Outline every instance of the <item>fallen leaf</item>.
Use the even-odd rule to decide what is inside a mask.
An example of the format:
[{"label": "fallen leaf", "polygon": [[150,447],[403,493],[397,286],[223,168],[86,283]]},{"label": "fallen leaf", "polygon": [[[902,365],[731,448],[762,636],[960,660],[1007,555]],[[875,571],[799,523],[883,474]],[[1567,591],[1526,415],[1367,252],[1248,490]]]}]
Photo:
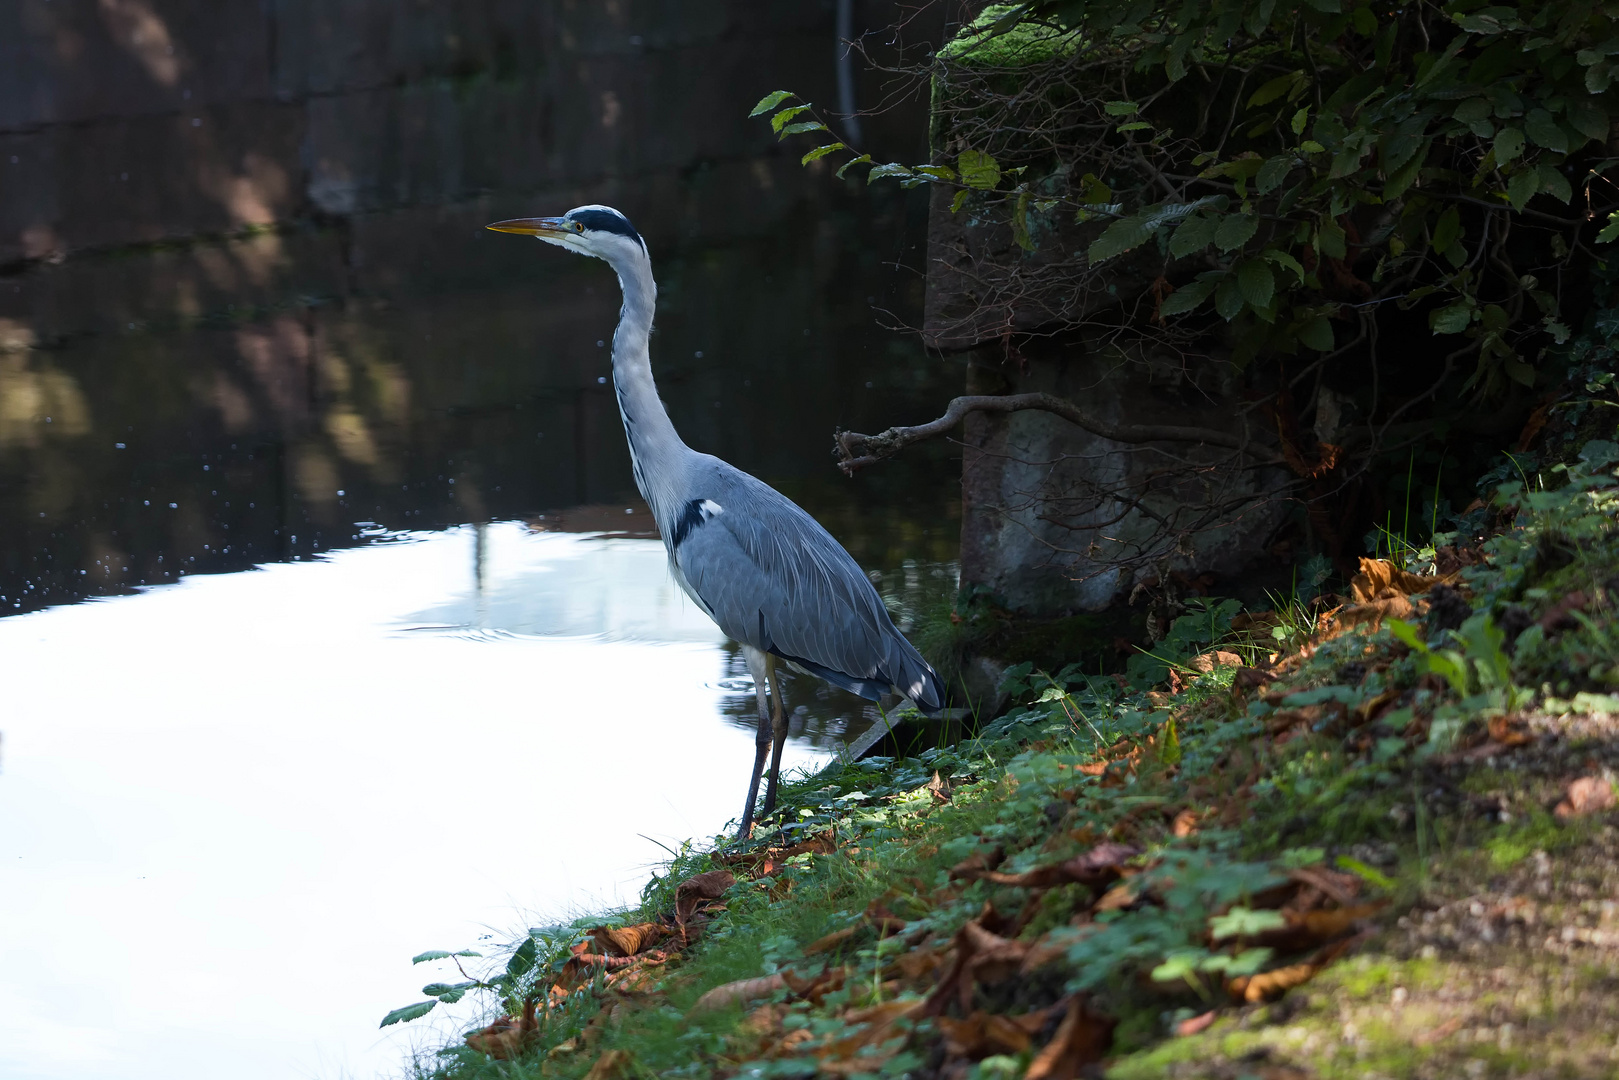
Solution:
[{"label": "fallen leaf", "polygon": [[1211,1010],[1202,1014],[1185,1019],[1175,1025],[1174,1034],[1179,1037],[1188,1037],[1202,1032],[1212,1025],[1217,1017],[1217,1011]]},{"label": "fallen leaf", "polygon": [[972,879],[983,872],[994,870],[1004,858],[1003,848],[998,845],[976,851],[951,868],[950,877]]},{"label": "fallen leaf", "polygon": [[1131,883],[1122,883],[1112,887],[1099,898],[1092,907],[1092,913],[1098,913],[1125,908],[1136,902],[1139,894]]},{"label": "fallen leaf", "polygon": [[808,1001],[819,1008],[825,996],[842,988],[847,975],[846,968],[834,966],[810,977],[802,977],[790,970],[783,970],[780,974],[788,988],[798,997]]},{"label": "fallen leaf", "polygon": [[1364,605],[1379,601],[1423,593],[1446,580],[1438,576],[1416,575],[1402,570],[1389,560],[1369,559],[1362,557],[1360,561],[1360,572],[1350,580],[1351,596],[1355,604]]},{"label": "fallen leaf", "polygon": [[616,1049],[606,1051],[592,1066],[584,1080],[627,1080],[635,1074],[633,1057],[629,1051]]},{"label": "fallen leaf", "polygon": [[1101,1060],[1111,1044],[1112,1031],[1116,1021],[1090,1012],[1083,996],[1076,995],[1070,999],[1066,1014],[1050,1041],[1031,1062],[1024,1076],[1024,1080],[1075,1080],[1081,1068]]},{"label": "fallen leaf", "polygon": [[1490,739],[1504,747],[1520,746],[1531,742],[1532,738],[1526,729],[1527,725],[1523,717],[1503,714],[1490,717],[1487,722],[1487,728]]},{"label": "fallen leaf", "polygon": [[715,870],[696,875],[680,883],[676,891],[676,921],[682,930],[696,912],[699,905],[722,897],[736,881],[735,876],[726,870]]},{"label": "fallen leaf", "polygon": [[1276,969],[1253,976],[1239,976],[1229,981],[1228,988],[1233,998],[1253,1004],[1278,996],[1286,991],[1307,981],[1317,973],[1318,968],[1315,964],[1303,963]]},{"label": "fallen leaf", "polygon": [[1200,815],[1189,809],[1180,811],[1171,822],[1171,834],[1178,838],[1190,837],[1196,833]]},{"label": "fallen leaf", "polygon": [[658,923],[648,922],[625,927],[597,927],[589,931],[601,952],[612,957],[626,957],[633,956],[660,940],[668,931]]},{"label": "fallen leaf", "polygon": [[1305,912],[1297,917],[1299,925],[1318,942],[1337,937],[1351,929],[1355,922],[1371,916],[1385,906],[1385,901],[1353,907]]},{"label": "fallen leaf", "polygon": [[1330,870],[1320,866],[1298,867],[1288,873],[1290,880],[1317,888],[1328,897],[1341,905],[1350,905],[1361,889],[1361,880],[1353,874]]},{"label": "fallen leaf", "polygon": [[691,1015],[720,1009],[749,1000],[767,996],[789,985],[781,972],[772,975],[735,981],[713,988],[702,995],[689,1011]]},{"label": "fallen leaf", "polygon": [[805,946],[802,951],[807,955],[813,955],[830,950],[847,941],[858,932],[860,926],[849,926],[827,934]]},{"label": "fallen leaf", "polygon": [[818,1050],[818,1070],[837,1076],[876,1071],[903,1048],[905,1032],[898,1028],[899,1022],[919,1015],[923,1005],[920,999],[890,1001],[870,1008],[850,1011],[843,1016],[844,1022],[863,1026],[852,1034],[826,1044]]},{"label": "fallen leaf", "polygon": [[1030,1033],[1009,1017],[977,1010],[962,1021],[940,1016],[936,1022],[945,1039],[946,1052],[954,1056],[966,1057],[976,1061],[993,1054],[1019,1054],[1028,1049],[1032,1042]]},{"label": "fallen leaf", "polygon": [[498,1060],[509,1060],[518,1056],[531,1045],[537,1036],[536,1010],[537,998],[531,996],[525,1000],[523,1009],[519,1017],[504,1016],[496,1020],[485,1028],[464,1038],[465,1043],[471,1048]]},{"label": "fallen leaf", "polygon": [[1565,798],[1554,809],[1555,816],[1561,818],[1577,817],[1613,808],[1616,803],[1613,787],[1608,780],[1599,776],[1588,776],[1574,780],[1568,785]]},{"label": "fallen leaf", "polygon": [[1414,1037],[1413,1042],[1420,1046],[1428,1045],[1439,1041],[1454,1033],[1462,1027],[1464,1022],[1462,1017],[1456,1016],[1445,1021],[1436,1027]]},{"label": "fallen leaf", "polygon": [[1218,667],[1230,666],[1239,668],[1243,666],[1242,658],[1237,654],[1223,650],[1216,650],[1197,655],[1189,661],[1189,665],[1200,673],[1208,674]]},{"label": "fallen leaf", "polygon": [[1575,591],[1568,594],[1556,603],[1538,620],[1538,624],[1545,633],[1550,634],[1577,627],[1578,623],[1572,614],[1576,612],[1583,612],[1590,603],[1590,598],[1582,591]]}]

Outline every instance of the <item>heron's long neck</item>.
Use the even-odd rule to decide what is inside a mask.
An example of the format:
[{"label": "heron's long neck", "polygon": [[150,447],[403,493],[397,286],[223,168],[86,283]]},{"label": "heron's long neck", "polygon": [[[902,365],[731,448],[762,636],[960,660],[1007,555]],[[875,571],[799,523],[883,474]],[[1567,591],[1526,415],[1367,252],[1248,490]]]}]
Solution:
[{"label": "heron's long neck", "polygon": [[613,338],[612,361],[615,390],[631,454],[637,486],[652,507],[661,525],[664,515],[673,511],[676,498],[672,485],[677,480],[673,466],[689,452],[675,430],[654,384],[649,355],[649,339],[654,315],[656,290],[649,261],[643,257],[616,267],[624,297],[620,320]]}]

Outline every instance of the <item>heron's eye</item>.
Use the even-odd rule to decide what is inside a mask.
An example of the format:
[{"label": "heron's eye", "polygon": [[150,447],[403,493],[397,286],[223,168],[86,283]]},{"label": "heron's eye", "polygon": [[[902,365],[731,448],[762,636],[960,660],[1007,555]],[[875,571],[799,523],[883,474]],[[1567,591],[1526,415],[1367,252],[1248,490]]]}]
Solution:
[{"label": "heron's eye", "polygon": [[585,227],[582,222],[574,222],[573,225],[574,231],[578,233],[582,233],[585,231]]}]

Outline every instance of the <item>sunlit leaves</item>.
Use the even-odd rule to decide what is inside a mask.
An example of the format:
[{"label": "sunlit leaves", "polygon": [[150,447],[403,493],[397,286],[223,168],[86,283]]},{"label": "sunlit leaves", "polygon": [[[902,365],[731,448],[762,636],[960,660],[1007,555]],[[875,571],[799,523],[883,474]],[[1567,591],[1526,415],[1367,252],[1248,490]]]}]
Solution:
[{"label": "sunlit leaves", "polygon": [[1210,919],[1210,933],[1212,938],[1217,941],[1233,937],[1252,937],[1270,930],[1283,929],[1287,924],[1285,918],[1278,912],[1271,910],[1252,910],[1238,906],[1230,909],[1226,914],[1215,916]]},{"label": "sunlit leaves", "polygon": [[814,148],[802,156],[800,165],[806,165],[813,161],[817,160],[839,150],[847,148],[843,142],[835,142]]},{"label": "sunlit leaves", "polygon": [[786,125],[795,117],[810,110],[813,106],[807,104],[803,105],[793,106],[781,110],[773,115],[769,121],[774,132],[781,133]]},{"label": "sunlit leaves", "polygon": [[993,156],[983,151],[969,149],[962,152],[957,159],[957,169],[964,184],[971,188],[986,190],[994,189],[1000,182],[1001,176],[1000,166]]},{"label": "sunlit leaves", "polygon": [[775,108],[782,102],[794,95],[790,91],[778,90],[766,95],[758,103],[748,114],[750,118],[758,116]]}]

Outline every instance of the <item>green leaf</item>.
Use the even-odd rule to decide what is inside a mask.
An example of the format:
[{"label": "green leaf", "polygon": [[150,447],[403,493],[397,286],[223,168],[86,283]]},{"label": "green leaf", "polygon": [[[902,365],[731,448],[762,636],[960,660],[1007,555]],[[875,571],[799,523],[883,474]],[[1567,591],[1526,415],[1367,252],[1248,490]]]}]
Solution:
[{"label": "green leaf", "polygon": [[907,178],[914,175],[909,167],[896,163],[886,163],[875,166],[868,174],[868,185],[879,178],[894,177]]},{"label": "green leaf", "polygon": [[956,192],[952,200],[950,210],[952,214],[959,212],[971,194],[971,189],[964,188]]},{"label": "green leaf", "polygon": [[1486,120],[1493,115],[1493,107],[1487,98],[1481,96],[1468,98],[1459,103],[1452,114],[1455,119],[1462,123],[1470,125],[1482,120]]},{"label": "green leaf", "polygon": [[1509,178],[1507,189],[1508,200],[1514,210],[1522,210],[1530,199],[1539,191],[1541,182],[1538,170],[1531,168],[1524,168]]},{"label": "green leaf", "polygon": [[1320,254],[1333,258],[1345,258],[1347,253],[1346,236],[1343,228],[1334,221],[1329,219],[1320,223],[1316,232],[1316,245]]},{"label": "green leaf", "polygon": [[1104,103],[1104,111],[1111,116],[1126,116],[1136,114],[1139,110],[1139,104],[1129,101],[1109,101]]},{"label": "green leaf", "polygon": [[1213,293],[1217,283],[1223,275],[1214,272],[1206,277],[1201,277],[1179,288],[1163,301],[1159,311],[1161,318],[1193,311]]},{"label": "green leaf", "polygon": [[412,1021],[426,1015],[439,1003],[434,1000],[428,1000],[394,1010],[388,1013],[383,1019],[378,1027],[385,1027],[396,1023]]},{"label": "green leaf", "polygon": [[1229,200],[1224,195],[1203,197],[1191,203],[1181,204],[1165,204],[1149,207],[1136,214],[1115,221],[1087,250],[1088,260],[1094,264],[1119,255],[1143,244],[1160,228],[1205,208],[1223,209]]},{"label": "green leaf", "polygon": [[862,154],[841,165],[834,174],[836,178],[842,179],[847,170],[856,164],[869,163],[873,160],[869,154]]},{"label": "green leaf", "polygon": [[1308,106],[1298,110],[1291,119],[1290,126],[1294,135],[1302,135],[1307,125],[1310,110]]},{"label": "green leaf", "polygon": [[1566,114],[1569,123],[1576,131],[1590,139],[1605,140],[1609,132],[1609,120],[1607,115],[1599,104],[1584,98],[1579,98],[1569,103]]},{"label": "green leaf", "polygon": [[1317,315],[1305,323],[1299,330],[1298,337],[1300,343],[1307,347],[1320,352],[1330,351],[1335,344],[1334,333],[1329,320],[1325,315]]},{"label": "green leaf", "polygon": [[1336,860],[1336,865],[1340,868],[1361,878],[1374,887],[1385,890],[1391,890],[1394,886],[1394,882],[1385,875],[1361,861],[1346,855],[1339,855]]},{"label": "green leaf", "polygon": [[1447,306],[1432,312],[1429,319],[1432,332],[1436,334],[1450,334],[1459,333],[1466,329],[1471,320],[1473,308],[1464,301]]},{"label": "green leaf", "polygon": [[841,142],[834,142],[813,149],[802,156],[800,165],[806,165],[838,150],[846,149],[846,145]]},{"label": "green leaf", "polygon": [[815,131],[824,131],[828,130],[824,124],[814,121],[789,124],[782,128],[779,137],[784,138],[789,135]]},{"label": "green leaf", "polygon": [[995,158],[989,154],[978,150],[965,150],[958,156],[957,169],[963,182],[970,187],[985,190],[993,189],[999,184],[1001,177],[1001,170]]},{"label": "green leaf", "polygon": [[1214,236],[1214,243],[1221,252],[1228,252],[1239,248],[1255,235],[1258,227],[1258,217],[1245,214],[1231,214],[1225,216],[1219,223]]},{"label": "green leaf", "polygon": [[1540,182],[1540,190],[1567,205],[1571,200],[1573,195],[1570,183],[1560,170],[1551,165],[1541,164],[1536,169]]},{"label": "green leaf", "polygon": [[1585,77],[1585,84],[1588,92],[1594,95],[1600,95],[1605,93],[1611,83],[1613,71],[1612,65],[1604,62],[1595,64],[1587,69]]},{"label": "green leaf", "polygon": [[1286,268],[1294,274],[1297,280],[1302,281],[1306,274],[1301,264],[1288,252],[1275,248],[1268,248],[1262,252],[1262,257],[1270,261]]},{"label": "green leaf", "polygon": [[412,958],[411,963],[416,964],[449,958],[453,956],[470,957],[482,957],[481,953],[471,950],[464,950],[453,952],[435,950],[422,953]]},{"label": "green leaf", "polygon": [[1110,187],[1091,173],[1085,173],[1080,182],[1080,201],[1088,205],[1097,205],[1110,203],[1112,199],[1112,192]]},{"label": "green leaf", "polygon": [[1176,229],[1168,245],[1169,254],[1173,257],[1178,258],[1203,250],[1212,242],[1219,219],[1206,215],[1200,214],[1186,218]]},{"label": "green leaf", "polygon": [[1030,192],[1024,191],[1018,195],[1011,220],[1014,241],[1026,252],[1033,252],[1036,246],[1028,229],[1028,206],[1030,199]]},{"label": "green leaf", "polygon": [[1295,164],[1291,155],[1279,155],[1266,160],[1258,172],[1256,178],[1256,190],[1261,194],[1267,194],[1281,185]]},{"label": "green leaf", "polygon": [[1177,765],[1182,760],[1182,751],[1174,719],[1170,718],[1164,725],[1162,741],[1159,751],[1159,758],[1162,763],[1169,766]]},{"label": "green leaf", "polygon": [[517,948],[508,961],[505,974],[512,978],[519,978],[532,969],[537,961],[538,953],[538,945],[532,936],[525,939]]},{"label": "green leaf", "polygon": [[479,987],[479,983],[475,981],[465,981],[455,984],[433,983],[421,988],[424,994],[447,1004],[452,1004],[459,1001],[469,989]]},{"label": "green leaf", "polygon": [[1312,140],[1304,140],[1300,145],[1300,150],[1305,153],[1320,153],[1325,152],[1325,147],[1319,142]]},{"label": "green leaf", "polygon": [[1496,135],[1492,145],[1498,166],[1505,164],[1516,158],[1521,154],[1525,144],[1524,132],[1516,127],[1503,127]]},{"label": "green leaf", "polygon": [[772,116],[770,122],[773,131],[780,133],[787,124],[795,117],[811,109],[812,105],[806,104],[804,105],[792,106],[781,110]]},{"label": "green leaf", "polygon": [[1211,936],[1216,941],[1231,937],[1252,937],[1269,930],[1282,929],[1287,925],[1285,917],[1278,912],[1270,910],[1252,910],[1238,906],[1231,908],[1226,914],[1212,917],[1209,921]]},{"label": "green leaf", "polygon": [[932,179],[949,182],[958,179],[955,171],[947,166],[922,165],[914,167],[914,172]]},{"label": "green leaf", "polygon": [[1619,211],[1610,214],[1607,222],[1594,239],[1598,243],[1609,243],[1619,238]]},{"label": "green leaf", "polygon": [[792,96],[791,91],[779,90],[764,96],[748,115],[751,118],[773,109],[783,101]]},{"label": "green leaf", "polygon": [[1247,104],[1249,108],[1264,106],[1280,98],[1291,90],[1295,84],[1303,82],[1306,77],[1301,69],[1272,79],[1260,86],[1249,99]]},{"label": "green leaf", "polygon": [[1137,121],[1119,125],[1115,130],[1118,133],[1126,133],[1143,130],[1151,130],[1151,125],[1144,122]]},{"label": "green leaf", "polygon": [[1268,308],[1273,298],[1275,290],[1275,280],[1270,266],[1262,259],[1247,259],[1237,263],[1236,276],[1244,298],[1255,311]]},{"label": "green leaf", "polygon": [[1244,305],[1244,299],[1240,285],[1235,274],[1230,274],[1221,280],[1215,292],[1215,311],[1228,322],[1235,318],[1241,311]]},{"label": "green leaf", "polygon": [[1538,108],[1530,111],[1525,119],[1525,130],[1530,140],[1537,145],[1555,152],[1566,152],[1568,148],[1566,135],[1547,110]]},{"label": "green leaf", "polygon": [[1433,231],[1432,248],[1439,253],[1449,249],[1462,235],[1462,229],[1458,207],[1450,206],[1440,216]]},{"label": "green leaf", "polygon": [[1402,620],[1391,618],[1384,623],[1394,636],[1413,650],[1421,654],[1429,653],[1429,645],[1422,639],[1413,625]]}]

